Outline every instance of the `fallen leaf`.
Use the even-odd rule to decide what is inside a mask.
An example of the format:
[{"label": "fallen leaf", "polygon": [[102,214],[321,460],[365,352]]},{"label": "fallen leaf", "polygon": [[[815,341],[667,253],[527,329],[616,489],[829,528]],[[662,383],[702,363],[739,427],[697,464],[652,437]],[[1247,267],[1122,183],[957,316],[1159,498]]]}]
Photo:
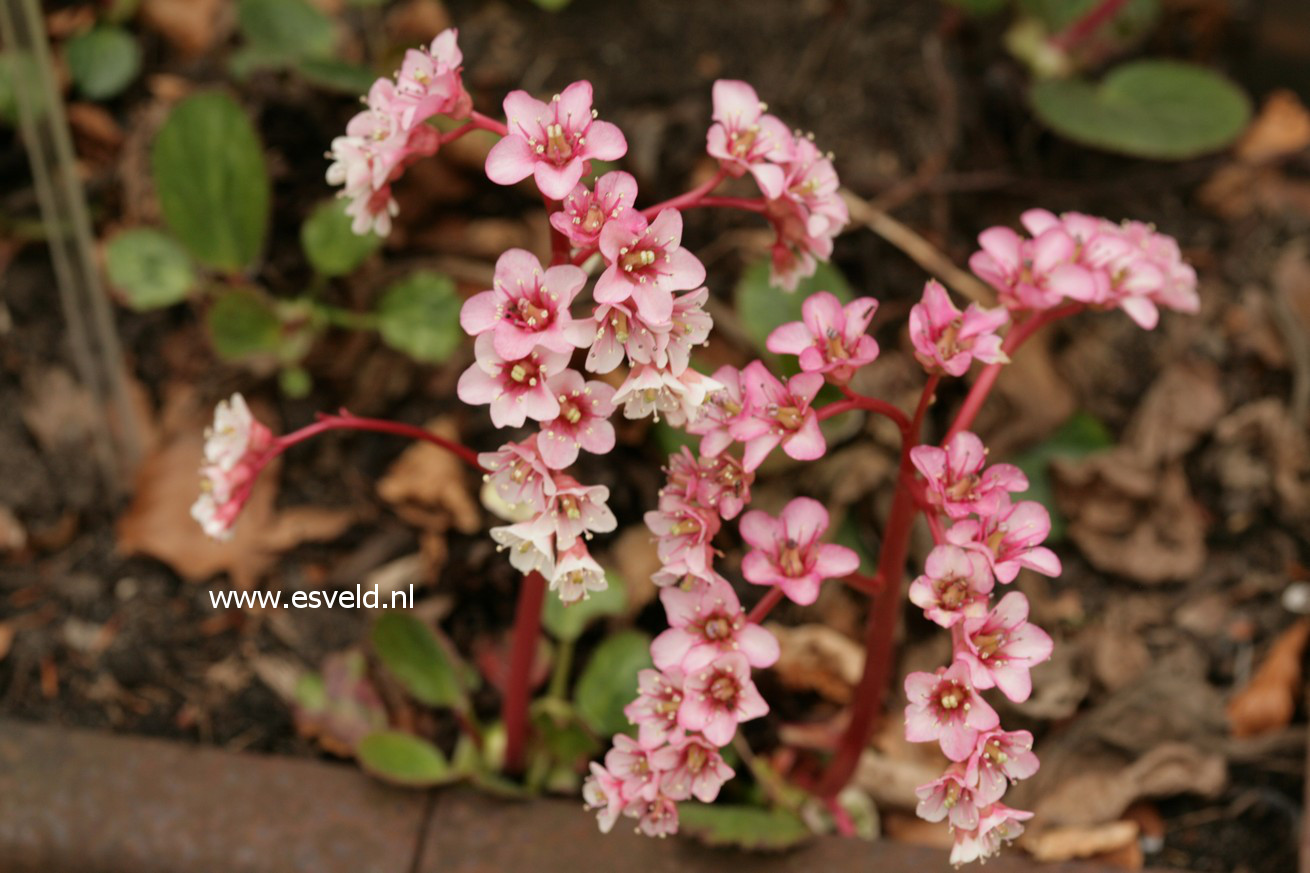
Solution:
[{"label": "fallen leaf", "polygon": [[916,815],[890,810],[882,815],[882,827],[887,837],[899,843],[939,849],[950,849],[955,841],[950,829],[943,822],[927,822]]},{"label": "fallen leaf", "polygon": [[6,506],[0,505],[0,555],[16,553],[22,550],[27,544],[27,531],[15,514]]},{"label": "fallen leaf", "polygon": [[96,406],[87,391],[78,384],[67,370],[59,367],[51,367],[37,372],[25,379],[21,413],[24,423],[45,452],[87,444],[101,428],[95,412]]},{"label": "fallen leaf", "polygon": [[1137,823],[1132,821],[1119,820],[1102,824],[1031,829],[1025,832],[1019,843],[1037,860],[1043,862],[1057,862],[1088,858],[1120,849],[1137,841],[1139,830]]},{"label": "fallen leaf", "polygon": [[1287,726],[1295,713],[1296,701],[1302,686],[1302,657],[1310,637],[1310,619],[1301,619],[1280,634],[1248,683],[1230,701],[1226,709],[1232,735],[1239,738],[1262,735]]},{"label": "fallen leaf", "polygon": [[634,525],[623,529],[611,541],[608,556],[627,589],[628,597],[627,614],[636,615],[643,607],[654,599],[658,591],[650,578],[662,567],[653,535],[644,525]]},{"label": "fallen leaf", "polygon": [[1160,464],[1181,458],[1206,434],[1226,411],[1227,404],[1219,385],[1219,373],[1213,366],[1179,363],[1166,368],[1154,382],[1137,408],[1124,434],[1123,444],[1131,448],[1142,464]]},{"label": "fallen leaf", "polygon": [[1234,148],[1234,155],[1241,161],[1256,164],[1295,154],[1310,145],[1310,113],[1292,90],[1278,89],[1267,96],[1258,114]]},{"label": "fallen leaf", "polygon": [[159,33],[183,56],[194,58],[204,54],[218,39],[220,32],[228,29],[220,14],[232,7],[223,0],[142,0],[139,15],[144,26]]},{"label": "fallen leaf", "polygon": [[1305,431],[1290,418],[1286,404],[1279,398],[1269,397],[1244,405],[1219,422],[1214,431],[1215,444],[1205,463],[1215,474],[1222,487],[1221,505],[1231,528],[1240,531],[1251,524],[1262,509],[1273,509],[1292,523],[1310,514],[1310,442]]},{"label": "fallen leaf", "polygon": [[[464,533],[475,533],[481,528],[482,520],[477,501],[472,495],[461,460],[436,445],[420,442],[408,447],[391,466],[378,484],[378,493],[407,523],[441,533],[451,526]],[[459,436],[451,417],[439,417],[425,425],[431,432],[457,441]]]},{"label": "fallen leaf", "polygon": [[822,624],[808,624],[788,627],[772,622],[765,626],[779,640],[780,656],[773,670],[783,684],[791,690],[813,691],[833,702],[844,704],[851,700],[853,688],[858,683],[863,669],[865,654],[859,643]]},{"label": "fallen leaf", "polygon": [[1107,623],[1091,632],[1091,651],[1093,672],[1098,681],[1107,688],[1113,691],[1135,682],[1151,664],[1151,653],[1140,636]]}]

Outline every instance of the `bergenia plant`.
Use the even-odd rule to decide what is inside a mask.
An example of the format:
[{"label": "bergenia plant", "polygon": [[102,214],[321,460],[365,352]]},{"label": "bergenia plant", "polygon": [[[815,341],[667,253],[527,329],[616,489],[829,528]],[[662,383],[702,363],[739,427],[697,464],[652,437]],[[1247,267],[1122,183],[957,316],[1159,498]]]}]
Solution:
[{"label": "bergenia plant", "polygon": [[[463,86],[455,31],[447,31],[369,91],[366,107],[333,144],[328,181],[342,185],[358,230],[385,233],[397,209],[389,189],[410,162],[473,130],[499,135],[486,160],[486,175],[495,184],[535,186],[549,209],[553,243],[548,260],[515,248],[499,256],[491,287],[466,299],[459,320],[473,343],[474,360],[458,381],[458,396],[472,406],[487,406],[494,426],[516,430],[499,448],[480,453],[418,428],[339,413],[280,437],[255,420],[239,395],[220,405],[205,448],[204,489],[193,515],[215,537],[229,532],[260,471],[281,451],[326,429],[355,428],[400,434],[440,444],[483,473],[503,523],[488,534],[522,574],[503,708],[505,772],[521,773],[529,731],[527,675],[537,648],[543,596],[575,604],[609,585],[588,544],[617,527],[606,487],[587,484],[573,466],[581,454],[605,455],[615,447],[614,417],[660,419],[701,440],[669,458],[665,485],[645,516],[661,566],[653,576],[669,625],[651,644],[652,667],[632,678],[631,736],[621,735],[584,783],[583,794],[605,831],[625,816],[653,837],[676,832],[682,804],[711,802],[734,773],[721,750],[739,740],[738,727],[770,711],[753,675],[777,662],[780,644],[761,622],[782,599],[812,605],[825,584],[846,584],[873,597],[864,641],[867,657],[844,730],[827,757],[783,775],[833,809],[890,698],[896,621],[903,610],[910,532],[922,513],[935,543],[907,592],[909,600],[951,635],[951,662],[904,678],[906,738],[939,745],[949,764],[941,777],[918,788],[920,816],[950,824],[956,864],[986,858],[1017,835],[1031,814],[1003,804],[1008,785],[1037,771],[1030,733],[1005,729],[991,700],[1023,701],[1032,693],[1031,668],[1051,656],[1052,638],[1030,621],[1026,597],[1009,586],[1023,569],[1055,577],[1059,559],[1042,544],[1051,527],[1045,507],[1021,498],[1029,483],[1017,467],[990,462],[984,441],[969,429],[1004,365],[1037,329],[1089,309],[1120,309],[1145,329],[1155,326],[1160,308],[1197,311],[1196,277],[1172,239],[1143,224],[1034,210],[1021,215],[1022,231],[1000,226],[983,231],[970,266],[995,289],[999,306],[958,305],[944,286],[930,280],[909,315],[909,339],[926,375],[919,403],[908,411],[850,388],[860,369],[878,366],[879,346],[867,332],[879,306],[871,296],[845,303],[823,290],[803,301],[801,320],[774,329],[767,349],[796,362],[799,372],[785,379],[762,360],[705,374],[692,367],[693,351],[712,335],[704,267],[684,236],[684,211],[715,206],[759,214],[773,227],[773,280],[786,288],[812,272],[848,219],[831,159],[772,115],[746,82],[717,81],[705,148],[719,168],[705,183],[668,201],[641,206],[636,179],[617,170],[589,182],[594,160],[622,159],[628,144],[618,127],[597,117],[591,83],[574,82],[546,101],[517,90],[504,99],[505,123],[477,112]],[[888,417],[901,434],[899,471],[875,574],[864,577],[855,551],[831,542],[829,509],[808,495],[797,495],[776,512],[750,508],[754,478],[771,454],[811,462],[829,451],[821,422],[860,412]],[[926,415],[944,379],[963,377],[977,372],[947,431],[925,439]],[[737,586],[718,562],[734,521],[745,550]],[[729,179],[752,180],[758,197],[724,196],[714,192]],[[441,134],[427,122],[438,115],[465,121]],[[820,401],[825,383],[840,399]]]}]

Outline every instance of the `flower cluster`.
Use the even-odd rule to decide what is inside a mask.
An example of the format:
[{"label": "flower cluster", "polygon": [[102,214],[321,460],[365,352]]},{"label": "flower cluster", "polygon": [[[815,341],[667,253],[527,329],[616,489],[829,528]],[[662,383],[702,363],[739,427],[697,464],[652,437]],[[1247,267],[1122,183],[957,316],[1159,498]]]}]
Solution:
[{"label": "flower cluster", "polygon": [[204,463],[201,469],[201,494],[191,508],[191,515],[209,536],[219,539],[230,539],[232,527],[250,495],[255,479],[272,454],[274,440],[271,431],[254,417],[242,395],[236,392],[230,399],[217,404],[213,424],[206,431],[203,451]]},{"label": "flower cluster", "polygon": [[937,741],[952,763],[940,778],[918,788],[918,815],[930,821],[948,820],[955,839],[951,860],[957,864],[988,857],[1017,835],[1031,813],[1008,808],[1000,802],[1009,782],[1031,776],[1039,767],[1028,731],[1003,731],[997,713],[978,692],[994,687],[1014,702],[1026,700],[1031,692],[1030,668],[1050,657],[1053,642],[1046,633],[1028,621],[1028,601],[1016,590],[990,603],[995,585],[1012,583],[1022,566],[1053,576],[1060,574],[1060,560],[1041,544],[1050,530],[1049,514],[1041,504],[1029,501],[1013,503],[1010,495],[1029,487],[1023,472],[1008,464],[986,465],[986,449],[976,435],[963,430],[942,446],[916,446],[909,455],[920,476],[928,511],[953,522],[926,559],[924,571],[912,584],[908,596],[931,620],[952,631],[953,662],[933,673],[915,672],[906,677],[906,738],[916,742]]}]

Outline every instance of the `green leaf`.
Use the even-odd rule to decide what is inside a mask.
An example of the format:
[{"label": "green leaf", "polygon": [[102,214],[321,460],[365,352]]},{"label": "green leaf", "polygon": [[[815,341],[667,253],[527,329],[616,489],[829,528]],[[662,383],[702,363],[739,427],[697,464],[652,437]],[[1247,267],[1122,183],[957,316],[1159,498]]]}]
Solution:
[{"label": "green leaf", "polygon": [[440,750],[425,740],[404,732],[385,730],[372,733],[362,739],[356,748],[356,757],[363,768],[372,775],[387,782],[407,787],[426,787],[450,783],[460,778],[451,768]]},{"label": "green leaf", "polygon": [[129,306],[139,311],[164,307],[180,302],[196,287],[197,275],[189,257],[179,244],[165,234],[149,228],[137,228],[118,233],[108,243],[105,250],[107,274],[111,284],[124,295]]},{"label": "green leaf", "polygon": [[376,73],[368,67],[350,63],[334,58],[303,58],[295,64],[295,69],[310,83],[323,89],[351,95],[358,95],[366,93],[377,78]]},{"label": "green leaf", "polygon": [[426,705],[468,711],[468,700],[460,676],[460,667],[432,629],[412,615],[402,612],[388,612],[379,617],[373,626],[372,641],[376,652],[385,665],[410,694]]},{"label": "green leaf", "polygon": [[378,306],[379,330],[385,343],[422,362],[442,362],[453,353],[465,336],[458,321],[462,300],[456,292],[453,280],[436,272],[421,270],[391,285],[384,294]]},{"label": "green leaf", "polygon": [[364,737],[387,727],[387,716],[384,704],[367,676],[367,665],[362,652],[353,649],[328,655],[322,664],[322,674],[306,673],[301,677],[295,689],[297,726],[303,731],[317,736],[325,747],[341,752],[353,750]]},{"label": "green leaf", "polygon": [[638,671],[652,666],[649,650],[651,638],[643,632],[628,630],[609,637],[596,648],[578,680],[575,692],[575,703],[579,715],[588,726],[602,737],[629,731],[631,726],[622,709],[636,696]]},{"label": "green leaf", "polygon": [[[756,262],[746,269],[737,284],[734,293],[735,308],[743,328],[756,345],[765,360],[776,366],[785,360],[766,350],[767,336],[781,324],[802,320],[802,303],[813,293],[823,290],[829,291],[844,303],[855,299],[850,286],[839,270],[829,262],[819,262],[814,276],[801,280],[795,292],[789,292],[770,284],[770,266],[767,258]],[[795,358],[788,355],[782,370],[791,373],[799,372]]]},{"label": "green leaf", "polygon": [[251,289],[229,289],[218,296],[207,314],[206,323],[216,352],[226,360],[236,360],[262,354],[277,354],[283,341],[282,324],[272,303],[262,294]]},{"label": "green leaf", "polygon": [[262,57],[287,63],[303,58],[326,58],[333,54],[336,44],[336,34],[334,24],[328,16],[306,0],[240,0],[238,7],[238,23],[248,46]]},{"label": "green leaf", "polygon": [[679,806],[680,830],[697,838],[708,845],[718,847],[736,847],[752,850],[783,850],[797,845],[811,838],[813,834],[799,817],[790,811],[779,809],[769,810],[743,805],[686,803]]},{"label": "green leaf", "polygon": [[153,176],[163,215],[173,232],[199,262],[218,270],[237,272],[250,266],[260,254],[268,224],[270,189],[262,148],[254,129],[241,107],[230,97],[212,91],[191,97],[176,106],[154,141],[152,156]]},{"label": "green leaf", "polygon": [[1213,70],[1173,61],[1149,60],[1127,63],[1112,70],[1099,85],[1080,79],[1053,79],[1034,82],[1029,96],[1037,116],[1058,134],[1081,144],[1139,157],[1167,160],[1181,160],[1221,149],[1237,138],[1247,126],[1251,112],[1249,99],[1236,85]]},{"label": "green leaf", "polygon": [[626,587],[623,580],[611,573],[606,572],[608,587],[600,592],[593,592],[585,599],[566,606],[557,596],[548,593],[543,611],[543,626],[559,641],[572,641],[578,639],[589,624],[602,617],[622,614],[628,602]]},{"label": "green leaf", "polygon": [[351,219],[345,212],[346,202],[338,197],[321,202],[312,212],[301,228],[300,236],[302,246],[311,265],[317,272],[325,276],[340,276],[350,273],[366,260],[382,244],[382,238],[372,233],[357,235],[351,229]]},{"label": "green leaf", "polygon": [[1022,498],[1040,502],[1049,510],[1051,517],[1051,530],[1047,540],[1054,542],[1063,539],[1067,523],[1056,505],[1053,482],[1050,473],[1050,462],[1056,459],[1078,459],[1114,445],[1113,436],[1099,420],[1085,412],[1078,412],[1069,418],[1051,437],[1012,459],[1012,463],[1019,467],[1029,479],[1029,488]]},{"label": "green leaf", "polygon": [[295,399],[301,399],[307,396],[312,391],[313,385],[312,375],[302,366],[295,365],[282,368],[278,373],[279,386],[282,392],[288,397]]},{"label": "green leaf", "polygon": [[68,68],[73,80],[81,93],[89,99],[100,100],[113,97],[127,87],[139,72],[141,63],[140,48],[132,35],[121,27],[102,24],[69,40],[66,47]]},{"label": "green leaf", "polygon": [[993,15],[1003,10],[1009,4],[1009,0],[946,0],[947,4],[957,8],[969,15],[977,17],[985,17]]}]

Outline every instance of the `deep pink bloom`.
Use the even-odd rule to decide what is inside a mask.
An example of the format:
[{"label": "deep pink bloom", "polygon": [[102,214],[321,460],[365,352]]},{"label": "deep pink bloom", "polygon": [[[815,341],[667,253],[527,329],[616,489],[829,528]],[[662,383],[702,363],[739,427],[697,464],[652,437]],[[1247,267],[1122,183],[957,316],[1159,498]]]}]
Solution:
[{"label": "deep pink bloom", "polygon": [[636,180],[627,172],[615,171],[602,175],[597,179],[594,192],[583,185],[576,186],[563,201],[562,210],[551,214],[550,221],[555,229],[566,236],[576,247],[583,248],[596,245],[601,231],[606,223],[618,219],[634,206],[638,190]]},{"label": "deep pink bloom", "polygon": [[939,822],[949,817],[950,826],[955,829],[972,830],[978,827],[980,820],[979,806],[971,787],[967,784],[963,767],[956,765],[949,768],[943,776],[916,789],[919,800],[916,810],[918,816],[930,822]]},{"label": "deep pink bloom", "polygon": [[661,563],[668,565],[685,564],[689,572],[702,576],[711,565],[713,550],[710,542],[722,525],[716,512],[674,494],[666,494],[660,498],[658,509],[649,511],[644,515],[645,525],[657,536],[657,553]]},{"label": "deep pink bloom", "polygon": [[987,558],[998,581],[1008,584],[1014,580],[1021,568],[1025,567],[1051,577],[1059,576],[1062,562],[1050,549],[1040,546],[1050,532],[1050,516],[1045,507],[1032,500],[1001,507],[996,514],[979,520],[968,519],[956,522],[946,533],[947,541],[953,544],[977,550]]},{"label": "deep pink bloom", "polygon": [[951,519],[961,519],[972,513],[989,517],[1009,502],[1009,493],[1028,489],[1028,480],[1019,468],[1008,464],[995,464],[985,469],[987,451],[980,439],[970,431],[960,431],[943,447],[922,445],[911,449],[911,461],[924,477],[926,496],[930,503],[941,508]]},{"label": "deep pink bloom", "polygon": [[815,460],[826,452],[826,443],[811,403],[824,383],[823,375],[816,373],[802,373],[791,377],[785,386],[759,361],[754,361],[742,371],[741,378],[748,413],[735,419],[730,429],[731,435],[745,444],[743,463],[744,469],[752,471],[758,468],[772,450],[780,444],[787,455],[798,460]]},{"label": "deep pink bloom", "polygon": [[638,697],[624,708],[624,713],[630,722],[639,728],[638,738],[643,745],[651,748],[663,745],[677,728],[678,721],[677,717],[683,698],[683,674],[678,669],[662,671],[650,669],[644,669],[638,672]]},{"label": "deep pink bloom", "polygon": [[585,80],[571,84],[546,104],[521,90],[512,91],[506,97],[503,104],[509,133],[493,146],[487,157],[485,169],[491,181],[503,185],[515,184],[532,175],[542,194],[556,201],[565,198],[585,175],[590,159],[614,161],[626,154],[627,144],[621,131],[614,124],[594,119],[592,85]]},{"label": "deep pink bloom", "polygon": [[651,645],[651,654],[656,667],[662,670],[678,667],[685,674],[697,671],[723,653],[741,652],[753,668],[770,667],[779,657],[779,645],[777,639],[760,625],[749,623],[731,586],[725,583],[713,582],[690,592],[677,587],[664,588],[660,593],[670,627],[655,638]]},{"label": "deep pink bloom", "polygon": [[580,537],[590,538],[593,533],[609,533],[617,527],[617,520],[607,504],[610,489],[601,485],[584,486],[569,476],[562,474],[555,474],[556,489],[545,513],[554,523],[557,547],[561,550],[569,550]]},{"label": "deep pink bloom", "polygon": [[402,122],[407,126],[418,124],[435,115],[445,115],[452,118],[464,118],[470,114],[473,101],[461,82],[462,53],[457,44],[458,31],[452,27],[441,32],[426,49],[410,49],[406,51],[397,79],[397,100],[405,107],[401,115]]},{"label": "deep pink bloom", "polygon": [[570,353],[576,348],[587,347],[593,340],[593,327],[590,321],[574,321],[568,308],[586,281],[586,274],[579,268],[569,265],[556,265],[544,270],[536,257],[523,249],[508,249],[497,260],[492,289],[474,295],[462,304],[460,323],[465,332],[475,337],[491,332],[496,354],[506,359],[521,359],[537,348],[560,353]]},{"label": "deep pink bloom", "polygon": [[724,520],[729,520],[737,516],[750,500],[750,487],[756,475],[743,469],[740,459],[729,453],[722,453],[712,458],[699,458],[700,475],[695,498],[703,505],[715,507]]},{"label": "deep pink bloom", "polygon": [[750,678],[750,667],[744,655],[737,653],[720,654],[713,662],[686,676],[683,692],[684,696],[679,713],[679,724],[687,730],[700,731],[711,743],[721,747],[730,743],[739,723],[763,716],[768,712],[768,706]]},{"label": "deep pink bloom", "polygon": [[970,684],[968,667],[958,661],[949,668],[939,668],[936,673],[916,672],[906,676],[905,687],[908,703],[905,711],[906,739],[911,742],[939,741],[944,754],[953,761],[966,761],[972,753],[981,732],[995,729],[1000,724],[997,714]]},{"label": "deep pink bloom", "polygon": [[724,783],[734,775],[734,770],[725,763],[718,749],[703,737],[692,734],[682,736],[674,740],[669,748],[676,752],[676,759],[663,774],[661,786],[665,794],[675,800],[686,800],[693,797],[706,804],[714,801]]},{"label": "deep pink bloom", "polygon": [[816,601],[823,579],[844,577],[858,569],[859,559],[855,552],[843,546],[818,542],[829,525],[828,511],[818,501],[804,497],[792,499],[776,519],[757,509],[743,515],[740,522],[741,536],[752,548],[743,559],[742,571],[747,581],[761,585],[778,585],[793,602],[806,606]]},{"label": "deep pink bloom", "polygon": [[629,803],[623,794],[622,782],[598,763],[592,762],[590,766],[590,774],[583,783],[582,792],[585,804],[587,809],[597,811],[598,825],[601,833],[608,833],[612,828]]},{"label": "deep pink bloom", "polygon": [[724,365],[714,372],[712,377],[720,387],[709,395],[699,418],[689,422],[686,428],[688,433],[703,436],[699,448],[700,454],[705,457],[715,457],[735,441],[731,430],[745,412],[745,393],[742,371],[729,365]]},{"label": "deep pink bloom", "polygon": [[622,406],[625,418],[636,419],[653,416],[657,422],[662,414],[671,426],[680,427],[699,418],[709,396],[720,387],[717,382],[688,367],[680,373],[653,365],[640,365],[633,369],[614,395],[613,401],[616,406]]},{"label": "deep pink bloom", "polygon": [[538,421],[549,421],[559,416],[559,402],[549,389],[549,380],[567,368],[570,355],[545,349],[535,350],[522,357],[507,359],[496,352],[492,333],[482,333],[475,340],[475,361],[461,376],[457,384],[457,394],[462,401],[470,405],[490,404],[491,420],[496,427],[521,427],[528,418]]},{"label": "deep pink bloom", "polygon": [[809,137],[795,139],[792,159],[785,167],[786,179],[783,195],[768,202],[765,215],[775,228],[777,238],[771,252],[771,281],[787,290],[795,290],[800,280],[814,274],[818,260],[829,260],[833,249],[833,240],[850,219],[848,209],[839,192],[839,182],[829,156],[821,153]]},{"label": "deep pink bloom", "polygon": [[981,689],[997,687],[1011,700],[1021,703],[1031,695],[1030,667],[1049,659],[1053,648],[1053,641],[1043,630],[1027,621],[1029,606],[1026,596],[1017,591],[1011,591],[1001,598],[989,613],[982,617],[965,619],[963,623],[962,646],[957,648],[957,658],[968,666],[974,687]]},{"label": "deep pink bloom", "polygon": [[488,472],[484,478],[489,482],[499,496],[512,508],[521,505],[526,506],[538,513],[546,508],[548,497],[554,495],[555,485],[552,475],[538,451],[538,437],[534,434],[521,443],[508,442],[494,453],[481,453],[478,457],[479,465]]},{"label": "deep pink bloom", "polygon": [[699,288],[705,279],[705,266],[690,252],[681,246],[683,221],[678,209],[666,208],[650,223],[638,212],[629,212],[626,216],[606,224],[600,235],[600,250],[608,266],[597,281],[593,294],[597,303],[619,303],[632,298],[642,319],[652,326],[663,326],[673,315],[673,292]]},{"label": "deep pink bloom", "polygon": [[941,626],[949,628],[966,618],[986,616],[989,592],[994,588],[994,578],[986,558],[977,552],[952,545],[938,545],[932,549],[925,561],[925,572],[909,586],[909,599],[924,610],[927,617]]},{"label": "deep pink bloom", "polygon": [[575,463],[580,449],[596,454],[606,454],[615,447],[615,431],[609,419],[614,410],[613,399],[615,389],[606,383],[598,381],[585,381],[581,374],[573,370],[566,370],[550,380],[548,384],[560,407],[559,415],[553,420],[543,423],[538,444],[542,459],[549,468],[563,469]]},{"label": "deep pink bloom", "polygon": [[1028,778],[1035,774],[1039,768],[1038,757],[1032,752],[1033,736],[1029,731],[1012,731],[995,730],[981,734],[968,761],[966,771],[966,781],[973,789],[974,796],[979,804],[985,806],[996,802],[1003,796],[1010,782]]},{"label": "deep pink bloom", "polygon": [[878,307],[878,302],[874,298],[863,297],[843,306],[836,296],[826,291],[820,291],[807,298],[802,305],[803,321],[784,324],[774,330],[767,339],[767,348],[777,354],[798,355],[802,371],[826,373],[832,381],[841,384],[848,382],[855,370],[875,360],[879,353],[878,343],[866,331]]},{"label": "deep pink bloom", "polygon": [[591,593],[606,590],[608,586],[608,580],[602,567],[591,557],[583,539],[578,538],[567,550],[558,555],[550,579],[549,590],[557,593],[561,601],[566,605],[587,599]]},{"label": "deep pink bloom", "polygon": [[955,867],[978,860],[985,860],[998,852],[1003,845],[1016,839],[1024,830],[1022,822],[1032,818],[1033,812],[1009,809],[999,802],[981,810],[979,827],[971,832],[957,829],[954,833],[955,841],[949,860]]},{"label": "deep pink bloom", "polygon": [[605,769],[622,783],[622,797],[647,801],[653,800],[659,792],[661,778],[668,765],[673,765],[679,756],[668,747],[647,748],[625,734],[618,734],[613,737],[612,746],[605,756]]},{"label": "deep pink bloom", "polygon": [[712,90],[714,123],[707,133],[707,152],[735,177],[750,172],[766,197],[772,199],[781,196],[786,181],[784,169],[777,165],[791,159],[793,138],[787,126],[775,117],[764,112],[766,108],[749,83],[733,80],[716,80]]},{"label": "deep pink bloom", "polygon": [[918,360],[929,372],[940,372],[957,377],[966,373],[974,359],[987,363],[1003,363],[1009,360],[1002,348],[1002,339],[996,332],[1009,321],[1009,314],[1004,308],[984,309],[973,303],[962,313],[956,308],[943,286],[935,280],[929,280],[925,286],[921,302],[912,307],[909,317],[909,334]]},{"label": "deep pink bloom", "polygon": [[1095,279],[1087,268],[1075,262],[1078,251],[1077,243],[1062,225],[1050,227],[1030,240],[1005,227],[993,227],[982,232],[977,238],[982,250],[971,256],[969,263],[972,271],[997,289],[1002,302],[1009,308],[1046,309],[1068,300],[1087,300],[1095,295]]}]

